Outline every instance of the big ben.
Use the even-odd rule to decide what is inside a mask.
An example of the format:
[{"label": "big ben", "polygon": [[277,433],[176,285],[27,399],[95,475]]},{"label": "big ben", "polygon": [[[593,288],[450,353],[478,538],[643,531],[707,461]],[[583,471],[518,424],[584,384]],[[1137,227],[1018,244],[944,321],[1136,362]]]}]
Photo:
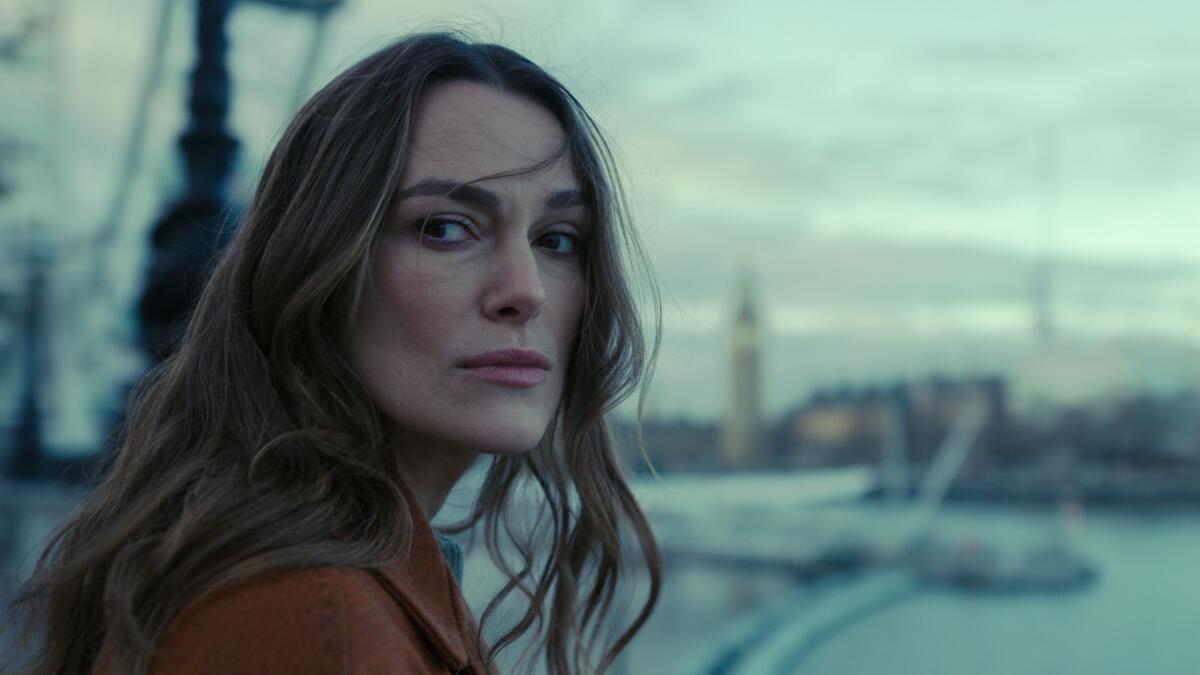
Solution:
[{"label": "big ben", "polygon": [[749,275],[745,274],[740,281],[738,305],[735,312],[730,344],[731,366],[729,396],[723,432],[723,457],[726,467],[732,469],[753,468],[758,462],[757,452],[760,440],[760,391],[761,379],[759,322],[753,299],[752,285]]}]

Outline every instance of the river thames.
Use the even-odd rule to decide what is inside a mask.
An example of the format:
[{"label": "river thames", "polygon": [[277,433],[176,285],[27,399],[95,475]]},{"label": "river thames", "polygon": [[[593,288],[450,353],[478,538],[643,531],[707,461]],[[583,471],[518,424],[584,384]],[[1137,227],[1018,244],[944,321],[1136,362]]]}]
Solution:
[{"label": "river thames", "polygon": [[[1068,674],[1195,674],[1200,666],[1200,585],[1194,575],[1200,561],[1200,511],[1138,511],[1109,508],[1089,511],[1069,526],[1071,544],[1094,565],[1098,574],[1093,584],[1073,591],[1008,593],[971,591],[926,585],[837,624],[837,629],[809,636],[772,670],[708,668],[707,672],[824,675],[868,674],[923,675],[941,673],[981,675]],[[866,571],[830,581],[808,591],[791,580],[773,575],[738,573],[686,566],[668,568],[661,605],[619,669],[623,673],[705,672],[695,660],[737,625],[784,597],[813,611],[836,605],[886,572]],[[1043,508],[949,505],[938,515],[938,534],[957,541],[979,541],[1016,552],[1035,545],[1059,529],[1057,513]],[[835,507],[839,517],[879,523],[894,517],[883,505],[868,504]]]}]

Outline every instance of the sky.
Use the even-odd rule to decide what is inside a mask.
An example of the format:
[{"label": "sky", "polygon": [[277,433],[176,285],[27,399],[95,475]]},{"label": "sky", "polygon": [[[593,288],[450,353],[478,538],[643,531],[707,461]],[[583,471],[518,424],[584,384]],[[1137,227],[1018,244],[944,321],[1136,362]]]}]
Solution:
[{"label": "sky", "polygon": [[[725,405],[728,326],[740,270],[751,269],[763,323],[765,402],[770,415],[796,404],[814,388],[941,372],[1027,372],[1043,347],[1032,339],[1032,277],[1038,261],[1051,260],[1055,354],[1104,354],[1101,360],[1126,359],[1160,386],[1181,386],[1196,381],[1200,304],[1200,5],[1182,0],[962,0],[863,0],[717,3],[674,0],[498,0],[494,2],[347,0],[330,22],[314,86],[395,36],[417,28],[461,27],[516,48],[549,69],[577,93],[613,140],[621,159],[635,221],[648,247],[664,297],[663,346],[649,404],[660,415],[718,416]],[[158,0],[62,0],[56,86],[39,105],[62,111],[54,126],[63,195],[53,206],[63,240],[93,229],[108,204],[160,5]],[[230,24],[231,60],[236,83],[232,125],[243,141],[241,184],[246,191],[288,115],[299,64],[313,31],[306,17],[243,1]],[[174,181],[171,141],[181,125],[183,78],[191,59],[189,3],[177,3],[138,187],[122,231],[132,261],[153,207]]]}]

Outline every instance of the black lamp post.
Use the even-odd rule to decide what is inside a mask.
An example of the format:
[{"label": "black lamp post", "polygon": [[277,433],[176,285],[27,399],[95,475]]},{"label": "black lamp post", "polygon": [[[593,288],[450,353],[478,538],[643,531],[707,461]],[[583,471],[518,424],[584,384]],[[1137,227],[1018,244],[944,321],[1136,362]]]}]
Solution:
[{"label": "black lamp post", "polygon": [[[234,0],[198,0],[197,13],[198,62],[191,76],[190,124],[179,140],[186,168],[187,183],[183,196],[171,205],[152,229],[153,262],[138,310],[141,322],[143,346],[155,362],[174,351],[215,254],[229,238],[240,216],[228,198],[228,183],[239,141],[225,128],[231,93],[231,80],[227,71],[225,26]],[[328,16],[343,0],[256,0],[262,4],[311,13],[317,20],[317,30],[306,60],[300,87],[310,75]]]},{"label": "black lamp post", "polygon": [[[226,127],[232,83],[226,65],[227,40],[224,28],[236,0],[196,0],[196,35],[198,58],[190,79],[189,124],[179,140],[186,173],[186,185],[181,196],[169,205],[152,229],[151,267],[138,310],[142,328],[142,344],[155,362],[174,350],[202,285],[210,261],[231,234],[239,215],[229,199],[228,185],[239,143]],[[29,271],[28,298],[22,323],[26,353],[17,426],[12,439],[13,449],[0,471],[21,479],[55,478],[76,483],[86,478],[91,459],[66,462],[45,456],[41,441],[43,423],[39,374],[49,357],[44,352],[44,290],[49,251],[33,251],[27,261]],[[316,19],[316,28],[297,87],[301,90],[311,75],[328,16],[343,0],[256,0],[262,4],[308,13]],[[0,59],[10,58],[5,45],[0,45]],[[115,206],[114,224],[122,210]],[[0,180],[0,194],[8,185]],[[112,238],[111,231],[99,241]]]},{"label": "black lamp post", "polygon": [[14,438],[14,447],[8,470],[10,476],[17,479],[34,479],[43,477],[47,470],[45,457],[42,451],[42,426],[40,372],[45,363],[42,350],[44,333],[43,308],[46,270],[48,260],[44,251],[36,249],[30,251],[26,260],[29,275],[27,283],[28,294],[22,317],[22,333],[24,337],[24,367],[21,383],[20,404]]},{"label": "black lamp post", "polygon": [[227,42],[224,28],[232,6],[232,0],[198,0],[196,25],[198,53],[197,63],[192,73],[189,106],[191,116],[189,126],[179,140],[184,159],[187,182],[182,196],[169,207],[152,229],[152,261],[146,287],[138,308],[142,329],[142,344],[152,359],[157,361],[170,354],[176,346],[203,281],[204,273],[212,257],[227,238],[236,216],[229,207],[227,191],[229,177],[239,143],[226,128],[231,85],[226,65]]}]

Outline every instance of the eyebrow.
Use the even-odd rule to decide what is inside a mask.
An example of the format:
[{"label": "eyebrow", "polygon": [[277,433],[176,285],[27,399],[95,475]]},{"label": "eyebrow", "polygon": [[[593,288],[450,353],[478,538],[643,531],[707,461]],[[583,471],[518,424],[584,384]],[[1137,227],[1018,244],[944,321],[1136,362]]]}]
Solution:
[{"label": "eyebrow", "polygon": [[[411,197],[422,196],[444,197],[480,208],[495,209],[500,207],[504,201],[496,193],[479,186],[443,178],[430,177],[422,180],[411,186],[400,191],[397,196],[397,201],[402,201]],[[564,209],[584,204],[582,192],[578,189],[569,189],[556,192],[547,197],[544,205],[549,209]]]},{"label": "eyebrow", "polygon": [[582,191],[578,189],[568,189],[554,193],[548,197],[545,203],[547,208],[552,209],[563,209],[583,205],[584,201]]}]

